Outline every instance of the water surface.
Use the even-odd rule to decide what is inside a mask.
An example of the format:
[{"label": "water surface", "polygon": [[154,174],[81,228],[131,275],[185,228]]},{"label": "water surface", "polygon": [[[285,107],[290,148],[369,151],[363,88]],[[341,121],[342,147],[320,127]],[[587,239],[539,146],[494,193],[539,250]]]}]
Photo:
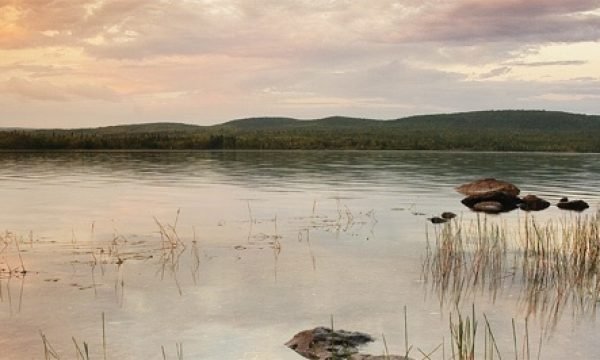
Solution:
[{"label": "water surface", "polygon": [[[563,196],[586,199],[592,207],[581,216],[596,213],[600,199],[597,188],[600,171],[600,155],[507,153],[373,152],[230,152],[0,153],[0,230],[5,231],[0,241],[0,268],[6,269],[0,277],[0,345],[3,359],[44,359],[41,331],[61,358],[76,358],[74,341],[88,344],[95,359],[102,356],[102,317],[103,313],[108,358],[162,358],[162,347],[169,358],[176,358],[176,344],[181,344],[186,359],[296,359],[300,358],[282,344],[300,330],[330,323],[332,316],[336,327],[364,331],[379,337],[384,333],[392,352],[404,352],[404,305],[407,309],[410,343],[428,353],[449,336],[448,315],[452,307],[441,303],[422,281],[421,268],[427,235],[437,231],[425,218],[448,210],[459,214],[464,222],[477,217],[462,205],[454,186],[482,177],[497,177],[518,184],[523,194],[534,193],[554,203]],[[543,342],[543,359],[599,358],[595,312],[574,318],[566,308],[556,327]],[[502,351],[512,356],[511,317],[522,331],[525,314],[514,289],[507,287],[494,299],[482,292],[465,302],[490,318]],[[534,215],[540,222],[577,216],[552,208]],[[491,218],[512,227],[526,216],[522,211],[516,211]],[[530,315],[529,323],[533,349],[537,347],[540,320]],[[27,275],[7,274],[6,268],[19,268],[15,239],[20,249]],[[377,355],[384,350],[380,340],[368,349]]]}]

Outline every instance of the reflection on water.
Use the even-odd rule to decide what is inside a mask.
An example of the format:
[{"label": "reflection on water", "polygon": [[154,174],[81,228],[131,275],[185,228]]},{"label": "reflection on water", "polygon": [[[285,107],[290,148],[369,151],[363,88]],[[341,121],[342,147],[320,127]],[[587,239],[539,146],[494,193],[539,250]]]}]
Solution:
[{"label": "reflection on water", "polygon": [[593,192],[593,178],[600,171],[599,154],[498,153],[424,152],[351,152],[324,152],[312,151],[284,152],[225,151],[221,152],[160,152],[58,153],[4,153],[0,158],[3,169],[2,180],[18,179],[22,181],[30,181],[59,179],[77,183],[81,176],[90,175],[99,184],[135,179],[167,186],[173,182],[200,186],[215,182],[249,186],[272,186],[292,190],[311,188],[322,181],[331,184],[343,179],[346,186],[365,184],[378,187],[396,185],[400,183],[418,184],[426,188],[457,184],[476,175],[509,179],[514,183],[561,192],[567,187],[582,193]]},{"label": "reflection on water", "polygon": [[[163,349],[172,357],[183,348],[184,358],[221,359],[298,359],[283,343],[300,330],[327,324],[333,314],[339,327],[385,335],[391,353],[401,353],[404,344],[403,306],[407,305],[410,342],[423,349],[435,349],[447,334],[449,308],[428,295],[421,281],[422,259],[426,254],[426,232],[442,231],[425,220],[446,210],[459,214],[457,221],[475,221],[477,216],[462,206],[454,186],[481,177],[497,177],[517,184],[525,194],[534,193],[555,204],[562,195],[587,200],[592,207],[581,216],[596,213],[600,200],[595,181],[600,173],[600,155],[401,152],[212,152],[0,153],[0,221],[6,233],[0,240],[0,343],[5,359],[43,358],[43,344],[39,331],[60,355],[67,358],[76,351],[72,335],[78,344],[86,342],[95,358],[103,357],[103,324],[100,315],[104,313],[108,358],[161,358]],[[489,318],[500,352],[512,354],[511,317],[521,326],[527,313],[518,281],[507,276],[492,296],[476,289],[460,296],[466,308],[472,303]],[[544,358],[594,358],[600,355],[593,345],[595,312],[583,309],[584,319],[563,315],[579,311],[574,301],[567,304],[544,345]],[[534,216],[540,224],[550,221],[567,222],[578,216],[553,207]],[[526,216],[520,210],[490,218],[508,229],[518,228]],[[528,312],[532,339],[547,322],[540,313]],[[527,297],[552,310],[552,300],[535,291]],[[378,340],[369,353],[382,353],[384,344]],[[503,274],[517,271],[504,263]]]},{"label": "reflection on water", "polygon": [[436,232],[432,242],[428,241],[426,255],[423,261],[423,277],[440,301],[441,306],[448,304],[460,307],[463,301],[472,301],[474,293],[488,294],[495,302],[501,292],[506,291],[517,294],[525,316],[538,318],[545,333],[550,334],[561,318],[565,309],[569,309],[575,319],[594,318],[600,295],[600,246],[599,238],[600,213],[592,216],[578,216],[557,224],[552,222],[540,223],[534,218],[527,216],[514,232],[503,225],[478,217],[476,222],[467,223],[456,221],[446,223]]}]

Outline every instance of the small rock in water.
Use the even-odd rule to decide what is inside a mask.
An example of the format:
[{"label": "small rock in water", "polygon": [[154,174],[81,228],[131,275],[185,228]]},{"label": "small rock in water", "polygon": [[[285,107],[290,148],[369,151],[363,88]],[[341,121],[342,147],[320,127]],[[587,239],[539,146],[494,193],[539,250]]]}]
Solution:
[{"label": "small rock in water", "polygon": [[521,199],[521,203],[519,204],[519,208],[525,211],[540,211],[545,209],[551,206],[549,202],[534,195],[527,195]]},{"label": "small rock in water", "polygon": [[445,218],[439,217],[431,217],[426,219],[430,221],[430,222],[434,224],[438,224],[445,223],[449,221],[450,220]]},{"label": "small rock in water", "polygon": [[455,213],[451,212],[444,212],[441,214],[441,218],[449,220],[455,218],[457,215]]},{"label": "small rock in water", "polygon": [[589,207],[588,203],[582,200],[570,200],[566,197],[564,197],[560,199],[559,203],[557,203],[557,207],[561,209],[568,210],[578,211],[582,211],[588,208],[590,208]]}]

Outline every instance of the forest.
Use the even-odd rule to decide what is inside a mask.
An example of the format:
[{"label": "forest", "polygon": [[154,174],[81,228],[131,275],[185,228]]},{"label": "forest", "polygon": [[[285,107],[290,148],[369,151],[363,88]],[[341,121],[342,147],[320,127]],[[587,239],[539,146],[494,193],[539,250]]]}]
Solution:
[{"label": "forest", "polygon": [[545,111],[490,111],[416,116],[391,120],[376,120],[341,117],[335,117],[313,120],[299,120],[288,118],[256,118],[236,120],[214,126],[202,126],[172,123],[138,124],[85,129],[0,129],[0,150],[206,150],[229,149],[264,150],[453,150],[476,151],[542,151],[565,152],[600,152],[600,116],[595,116]]}]

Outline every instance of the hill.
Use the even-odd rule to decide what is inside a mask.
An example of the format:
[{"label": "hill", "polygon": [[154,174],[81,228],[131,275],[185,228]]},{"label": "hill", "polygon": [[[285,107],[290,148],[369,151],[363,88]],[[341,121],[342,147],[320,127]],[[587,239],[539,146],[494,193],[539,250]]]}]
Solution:
[{"label": "hill", "polygon": [[390,120],[363,119],[338,116],[311,120],[271,117],[240,119],[213,126],[203,126],[175,123],[160,123],[127,125],[82,129],[66,129],[35,130],[7,129],[0,133],[0,149],[39,149],[43,150],[100,149],[342,149],[423,150],[522,151],[549,151],[600,152],[600,116],[584,115],[561,112],[510,110],[506,111],[486,111],[414,116]]},{"label": "hill", "polygon": [[589,129],[600,129],[600,116],[594,116],[562,112],[517,110],[503,110],[501,111],[484,111],[413,116],[391,120],[376,120],[337,116],[312,120],[300,120],[289,118],[252,118],[235,120],[216,126],[224,129],[243,130],[314,130],[357,129],[371,128],[378,129],[382,128],[398,130],[456,130],[460,129],[471,130],[482,128],[490,130],[515,131],[579,131]]},{"label": "hill", "polygon": [[179,123],[149,123],[147,124],[143,124],[123,125],[102,127],[93,129],[85,129],[86,132],[101,134],[132,134],[155,133],[170,133],[197,131],[201,126]]},{"label": "hill", "polygon": [[272,131],[273,130],[315,130],[319,129],[328,130],[333,130],[341,128],[346,129],[360,129],[364,127],[381,126],[389,125],[392,122],[381,120],[363,119],[348,117],[337,116],[319,119],[309,120],[301,120],[290,118],[279,118],[275,117],[263,118],[251,118],[234,120],[214,127],[233,130],[245,130],[249,131],[262,130]]},{"label": "hill", "polygon": [[435,115],[414,116],[392,121],[399,126],[409,128],[461,129],[475,129],[482,128],[506,131],[535,131],[552,132],[596,130],[600,130],[600,116],[594,116],[562,112],[544,111],[504,110],[502,111],[485,111]]}]

